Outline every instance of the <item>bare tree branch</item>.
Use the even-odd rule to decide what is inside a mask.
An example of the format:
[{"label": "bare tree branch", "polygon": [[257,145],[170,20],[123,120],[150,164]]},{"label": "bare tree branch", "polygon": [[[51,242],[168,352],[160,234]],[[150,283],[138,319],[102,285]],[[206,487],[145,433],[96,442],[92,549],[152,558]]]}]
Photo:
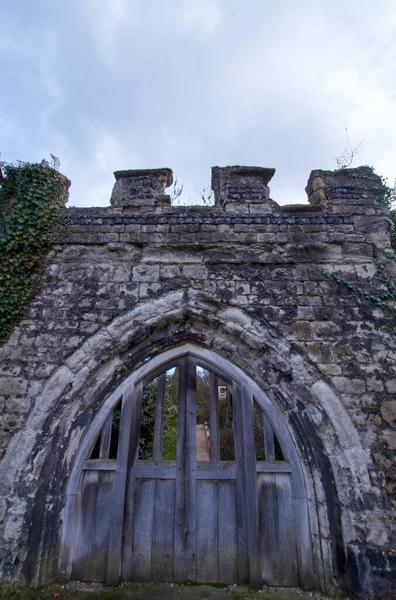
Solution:
[{"label": "bare tree branch", "polygon": [[348,133],[348,129],[345,128],[348,147],[345,148],[343,153],[335,159],[338,169],[344,169],[349,167],[352,163],[355,157],[361,150],[364,142],[367,136],[367,133],[364,137],[356,146],[352,146]]}]

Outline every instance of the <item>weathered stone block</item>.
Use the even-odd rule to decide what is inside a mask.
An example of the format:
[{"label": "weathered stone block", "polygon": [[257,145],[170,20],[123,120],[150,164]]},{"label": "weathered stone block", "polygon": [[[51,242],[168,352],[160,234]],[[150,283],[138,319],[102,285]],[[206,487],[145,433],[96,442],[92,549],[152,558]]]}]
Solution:
[{"label": "weathered stone block", "polygon": [[114,173],[116,180],[111,197],[110,202],[115,208],[121,208],[125,211],[132,212],[154,212],[156,207],[163,209],[164,204],[170,206],[170,197],[165,195],[165,188],[170,186],[173,181],[173,177],[171,169],[163,168],[165,169],[137,170],[117,171]]},{"label": "weathered stone block", "polygon": [[155,282],[159,280],[159,265],[145,265],[141,266],[133,267],[132,272],[132,279],[137,282]]}]

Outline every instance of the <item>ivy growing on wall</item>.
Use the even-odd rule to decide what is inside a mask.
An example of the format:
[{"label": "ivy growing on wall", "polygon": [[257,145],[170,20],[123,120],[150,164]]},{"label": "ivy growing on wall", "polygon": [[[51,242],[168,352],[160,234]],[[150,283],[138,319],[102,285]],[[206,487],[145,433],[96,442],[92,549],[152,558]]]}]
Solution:
[{"label": "ivy growing on wall", "polygon": [[10,164],[3,164],[4,175],[0,187],[0,346],[7,340],[36,292],[42,274],[45,258],[54,242],[63,235],[66,224],[66,216],[64,208],[68,196],[69,180],[57,171],[58,164],[55,160],[51,166],[46,160],[39,164],[24,163]]},{"label": "ivy growing on wall", "polygon": [[374,245],[374,249],[373,258],[376,265],[379,279],[381,284],[377,289],[369,288],[363,284],[359,285],[355,282],[348,280],[342,276],[322,269],[319,270],[326,276],[345,286],[386,311],[392,318],[393,326],[381,328],[386,332],[396,335],[396,187],[391,187],[387,185],[387,180],[381,176],[381,181],[384,193],[381,204],[390,209],[390,215],[388,221],[390,225],[390,241],[394,252],[383,250]]}]

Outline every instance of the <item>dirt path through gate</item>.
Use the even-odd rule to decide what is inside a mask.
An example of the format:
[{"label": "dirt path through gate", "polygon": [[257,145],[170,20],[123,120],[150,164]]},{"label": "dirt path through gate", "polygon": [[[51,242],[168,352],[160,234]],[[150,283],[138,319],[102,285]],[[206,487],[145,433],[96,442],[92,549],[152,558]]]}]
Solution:
[{"label": "dirt path through gate", "polygon": [[198,424],[196,427],[196,443],[197,461],[210,461],[210,447],[208,439],[206,433],[204,424]]}]

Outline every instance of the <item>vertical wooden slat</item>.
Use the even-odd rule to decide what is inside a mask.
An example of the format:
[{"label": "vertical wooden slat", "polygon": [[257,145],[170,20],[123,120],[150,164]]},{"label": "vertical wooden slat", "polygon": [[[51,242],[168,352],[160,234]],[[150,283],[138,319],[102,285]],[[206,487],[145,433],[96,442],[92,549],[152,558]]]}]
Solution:
[{"label": "vertical wooden slat", "polygon": [[[137,459],[139,442],[142,396],[142,383],[137,383],[133,389],[129,389],[124,393],[122,401],[117,459],[113,499],[113,506],[111,522],[106,582],[110,585],[117,585],[120,578],[122,555],[122,539],[124,520],[124,511],[128,470],[131,471]],[[129,488],[133,487],[134,483],[130,476]],[[129,495],[133,499],[133,492]]]},{"label": "vertical wooden slat", "polygon": [[185,455],[186,445],[186,411],[185,398],[187,387],[187,360],[185,358],[180,361],[179,368],[178,397],[178,422],[177,445],[176,470],[175,499],[175,522],[174,545],[174,576],[176,582],[180,582],[185,581],[185,567],[184,558],[185,536],[185,493],[186,471],[186,459]]},{"label": "vertical wooden slat", "polygon": [[97,497],[99,476],[97,471],[86,471],[83,476],[81,487],[81,501],[79,515],[79,525],[76,540],[76,545],[74,553],[72,572],[72,578],[83,581],[92,580],[91,577],[95,561],[95,535],[96,513],[96,501]]},{"label": "vertical wooden slat", "polygon": [[165,480],[157,479],[156,484],[154,508],[154,524],[152,548],[151,569],[151,581],[164,582],[170,582],[174,581],[174,522],[175,500],[175,482],[171,480]]},{"label": "vertical wooden slat", "polygon": [[218,539],[218,521],[217,484],[214,480],[210,481],[200,480],[197,485],[197,544],[196,567],[196,579],[198,582],[215,583],[219,583],[219,575],[218,562],[219,558]]},{"label": "vertical wooden slat", "polygon": [[157,385],[155,417],[154,440],[153,456],[154,460],[158,461],[162,461],[162,446],[164,422],[164,405],[166,381],[166,373],[159,376]]},{"label": "vertical wooden slat", "polygon": [[275,475],[260,473],[258,477],[258,488],[259,520],[260,542],[261,565],[263,580],[268,585],[273,585],[277,586],[281,585],[281,573],[279,555],[279,542],[277,526],[278,518],[276,498],[276,494]]},{"label": "vertical wooden slat", "polygon": [[137,480],[135,486],[135,496],[133,520],[134,521],[133,536],[133,545],[130,574],[133,581],[140,582],[150,582],[151,566],[153,525],[154,513],[154,503],[155,479],[151,480]]},{"label": "vertical wooden slat", "polygon": [[196,535],[197,531],[196,506],[197,497],[196,492],[196,362],[191,356],[187,356],[187,372],[186,407],[186,469],[185,492],[185,529],[186,533],[185,544],[185,563],[186,571],[185,576],[187,581],[196,581]]},{"label": "vertical wooden slat", "polygon": [[274,475],[275,480],[276,496],[278,519],[278,537],[279,557],[281,576],[280,586],[296,586],[299,584],[297,560],[296,542],[294,522],[293,505],[293,501],[291,488],[290,475],[278,473]]},{"label": "vertical wooden slat", "polygon": [[253,412],[253,398],[248,388],[234,383],[233,391],[235,434],[237,450],[236,460],[237,464],[237,484],[242,490],[244,506],[243,512],[245,524],[249,572],[249,581],[251,588],[259,587],[262,581],[261,574],[259,548],[257,495],[256,454],[254,437]]},{"label": "vertical wooden slat", "polygon": [[274,435],[273,429],[271,423],[263,411],[263,422],[264,436],[265,458],[266,461],[274,461],[275,459]]},{"label": "vertical wooden slat", "polygon": [[219,427],[219,421],[218,392],[217,379],[216,375],[210,372],[209,375],[210,407],[210,458],[212,464],[220,461],[220,450]]},{"label": "vertical wooden slat", "polygon": [[217,485],[218,487],[218,504],[217,508],[218,518],[218,540],[219,556],[218,560],[219,566],[219,583],[238,583],[238,558],[237,535],[236,495],[235,482],[219,481]]},{"label": "vertical wooden slat", "polygon": [[93,554],[94,554],[93,568],[89,580],[96,581],[103,581],[106,572],[108,548],[110,528],[111,508],[112,492],[115,473],[110,471],[102,471],[98,473],[98,491],[96,501],[96,508],[95,531]]},{"label": "vertical wooden slat", "polygon": [[99,458],[109,458],[109,455],[111,439],[112,427],[113,413],[112,411],[106,420],[101,432],[101,437],[99,454]]},{"label": "vertical wooden slat", "polygon": [[233,406],[234,430],[235,455],[236,465],[236,505],[237,527],[238,563],[238,583],[243,584],[249,583],[249,563],[246,518],[245,488],[244,473],[244,463],[243,459],[244,455],[242,419],[241,394],[240,386],[234,383],[232,392]]},{"label": "vertical wooden slat", "polygon": [[177,450],[176,490],[175,533],[175,562],[174,569],[176,581],[195,581],[196,565],[196,361],[188,355],[181,363],[179,369],[179,416]]}]

